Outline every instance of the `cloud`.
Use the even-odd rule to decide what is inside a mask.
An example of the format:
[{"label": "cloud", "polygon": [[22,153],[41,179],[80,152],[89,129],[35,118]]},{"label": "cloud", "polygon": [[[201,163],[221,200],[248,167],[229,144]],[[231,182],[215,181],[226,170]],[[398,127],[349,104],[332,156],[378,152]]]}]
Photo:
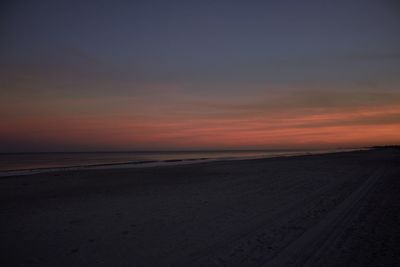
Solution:
[{"label": "cloud", "polygon": [[400,61],[400,53],[398,52],[388,52],[384,51],[386,52],[375,52],[353,53],[347,56],[350,60],[361,61]]},{"label": "cloud", "polygon": [[249,117],[276,114],[285,114],[295,112],[307,113],[311,114],[316,113],[327,113],[334,112],[338,110],[356,110],[362,108],[379,108],[387,106],[397,106],[400,101],[400,90],[373,90],[371,89],[363,90],[303,90],[288,90],[276,91],[268,90],[259,92],[254,94],[250,97],[243,100],[238,96],[228,96],[215,99],[203,99],[195,101],[192,104],[196,110],[203,111],[205,115],[209,116],[211,115],[225,117]]},{"label": "cloud", "polygon": [[73,45],[69,45],[64,48],[64,51],[61,51],[61,54],[66,55],[66,57],[71,57],[71,56],[76,59],[82,63],[95,66],[99,66],[104,67],[106,63],[102,60],[97,56],[96,56],[92,53],[90,53],[77,46]]}]

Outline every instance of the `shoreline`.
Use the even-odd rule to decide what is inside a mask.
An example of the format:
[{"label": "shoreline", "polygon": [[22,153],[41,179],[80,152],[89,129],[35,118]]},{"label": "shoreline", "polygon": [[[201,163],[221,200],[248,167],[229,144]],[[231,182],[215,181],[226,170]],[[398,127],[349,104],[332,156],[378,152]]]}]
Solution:
[{"label": "shoreline", "polygon": [[289,152],[278,152],[274,155],[253,156],[235,157],[207,158],[191,158],[160,160],[148,160],[128,162],[95,164],[83,165],[65,166],[53,167],[31,168],[25,169],[3,170],[0,171],[0,178],[7,177],[25,175],[29,175],[52,172],[76,171],[83,170],[98,170],[119,169],[142,168],[146,168],[162,166],[170,166],[181,165],[194,164],[218,161],[230,161],[259,159],[263,159],[285,157],[291,157],[309,155],[316,155],[336,153],[342,153],[349,152],[370,150],[372,148],[358,148],[356,149],[344,149],[324,150]]}]

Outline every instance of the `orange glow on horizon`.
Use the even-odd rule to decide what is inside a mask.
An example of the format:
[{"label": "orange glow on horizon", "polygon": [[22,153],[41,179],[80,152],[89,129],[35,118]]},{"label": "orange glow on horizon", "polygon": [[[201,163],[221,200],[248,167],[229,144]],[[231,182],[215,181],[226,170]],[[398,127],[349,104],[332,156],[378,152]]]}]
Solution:
[{"label": "orange glow on horizon", "polygon": [[308,111],[304,113],[300,110],[282,113],[278,112],[245,118],[188,118],[170,119],[166,118],[138,119],[107,117],[67,117],[55,116],[39,117],[5,121],[1,134],[2,140],[23,140],[33,143],[45,143],[58,144],[85,149],[92,149],[98,147],[102,149],[189,149],[213,148],[217,149],[238,148],[312,148],[361,146],[400,143],[400,138],[398,134],[400,130],[400,108],[394,105],[374,110],[370,108],[356,108],[352,110],[321,112],[317,111],[313,114]]}]

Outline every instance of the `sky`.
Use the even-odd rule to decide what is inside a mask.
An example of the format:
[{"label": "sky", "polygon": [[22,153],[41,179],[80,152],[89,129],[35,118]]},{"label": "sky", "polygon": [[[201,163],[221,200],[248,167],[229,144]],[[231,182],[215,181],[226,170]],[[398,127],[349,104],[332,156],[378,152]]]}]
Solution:
[{"label": "sky", "polygon": [[244,149],[335,148],[393,144],[400,144],[400,4],[394,0],[301,1],[297,0],[263,1],[61,1],[14,1],[0,2],[0,152],[64,151]]}]

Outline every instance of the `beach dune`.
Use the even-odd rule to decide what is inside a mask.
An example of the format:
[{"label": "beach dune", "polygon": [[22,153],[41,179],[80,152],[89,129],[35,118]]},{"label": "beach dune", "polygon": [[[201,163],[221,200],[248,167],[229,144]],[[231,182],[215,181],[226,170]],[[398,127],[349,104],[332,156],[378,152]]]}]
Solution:
[{"label": "beach dune", "polygon": [[400,200],[400,151],[393,149],[372,149],[374,150],[263,159],[211,162],[186,165],[164,166],[148,168],[66,171],[21,176],[5,177],[0,178],[0,262],[2,266],[245,266],[392,266],[400,263],[400,220],[399,216]]}]

